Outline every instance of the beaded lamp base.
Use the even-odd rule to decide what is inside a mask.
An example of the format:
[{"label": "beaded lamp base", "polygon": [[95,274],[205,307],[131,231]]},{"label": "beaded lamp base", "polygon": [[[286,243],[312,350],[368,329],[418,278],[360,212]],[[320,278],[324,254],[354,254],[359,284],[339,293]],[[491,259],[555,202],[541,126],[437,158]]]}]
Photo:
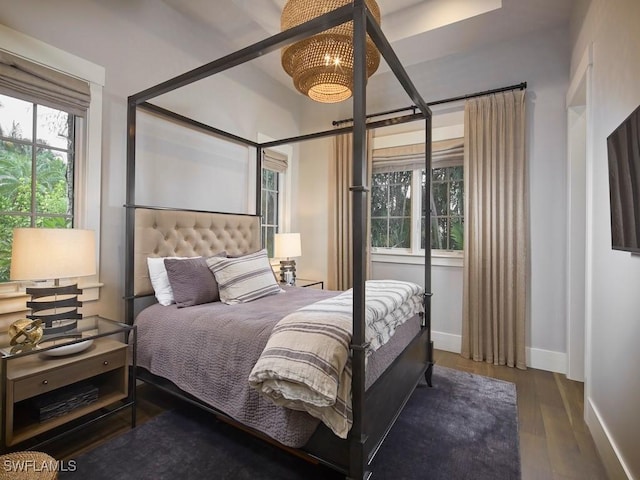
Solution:
[{"label": "beaded lamp base", "polygon": [[294,260],[280,260],[280,282],[289,285],[294,285],[296,277],[296,265]]}]

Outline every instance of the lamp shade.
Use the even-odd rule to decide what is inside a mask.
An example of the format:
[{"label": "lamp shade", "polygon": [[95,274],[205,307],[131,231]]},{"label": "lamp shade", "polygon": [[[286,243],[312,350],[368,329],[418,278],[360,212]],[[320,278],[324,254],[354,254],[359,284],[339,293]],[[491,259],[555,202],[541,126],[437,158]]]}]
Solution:
[{"label": "lamp shade", "polygon": [[299,233],[276,233],[274,239],[274,257],[279,258],[284,258],[297,257],[301,256],[301,239]]},{"label": "lamp shade", "polygon": [[69,229],[31,228],[19,228],[14,230],[10,275],[10,280],[47,280],[65,278],[72,278],[96,274],[95,243],[95,233],[91,230]]}]

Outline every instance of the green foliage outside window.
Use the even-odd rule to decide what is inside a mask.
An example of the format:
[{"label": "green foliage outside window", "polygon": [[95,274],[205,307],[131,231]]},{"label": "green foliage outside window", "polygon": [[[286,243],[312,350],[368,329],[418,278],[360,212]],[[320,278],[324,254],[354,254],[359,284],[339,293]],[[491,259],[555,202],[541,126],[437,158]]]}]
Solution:
[{"label": "green foliage outside window", "polygon": [[[432,249],[439,250],[464,250],[464,184],[463,165],[432,169],[431,186],[431,198],[425,202],[425,185],[426,179],[425,170],[413,170],[394,172],[374,173],[372,177],[371,200],[371,246],[381,248],[411,249],[412,202],[421,202],[421,208],[416,204],[415,211],[416,216],[420,211],[421,217],[420,248],[425,249],[425,216],[427,205],[430,205],[430,225]],[[420,199],[413,198],[411,189],[413,175],[420,175],[422,188]]]},{"label": "green foliage outside window", "polygon": [[412,171],[403,171],[401,172],[377,173],[372,176],[371,203],[371,235],[372,247],[397,248],[410,248],[411,244],[411,187]]},{"label": "green foliage outside window", "polygon": [[[32,112],[37,112],[38,106],[0,95],[0,281],[9,281],[11,247],[14,227],[71,228],[73,213],[73,172],[71,159],[73,155],[73,116],[65,112],[42,108],[52,113],[46,117],[32,113],[37,120],[36,131],[32,135],[32,125],[25,126],[11,117],[12,110],[3,106],[24,104]],[[59,133],[58,140],[63,142],[68,148],[50,147],[47,140],[36,138],[39,130],[55,130]],[[28,123],[28,118],[24,118],[24,124]]]},{"label": "green foliage outside window", "polygon": [[265,168],[264,168],[262,170],[261,207],[262,245],[267,249],[268,257],[273,259],[274,237],[278,230],[278,206],[279,184],[279,173]]},{"label": "green foliage outside window", "polygon": [[[447,250],[462,250],[464,246],[464,187],[463,166],[457,166],[432,169],[431,198],[431,237],[432,249]],[[422,222],[424,226],[424,205]],[[424,192],[424,173],[423,175],[423,194]],[[424,248],[424,236],[421,247]]]}]

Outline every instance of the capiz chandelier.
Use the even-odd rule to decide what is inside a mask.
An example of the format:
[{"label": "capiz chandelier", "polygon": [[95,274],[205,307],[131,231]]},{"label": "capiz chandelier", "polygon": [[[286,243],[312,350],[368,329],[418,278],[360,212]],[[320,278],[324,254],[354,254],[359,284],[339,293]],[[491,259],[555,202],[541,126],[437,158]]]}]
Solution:
[{"label": "capiz chandelier", "polygon": [[[285,71],[290,75],[297,90],[316,101],[324,103],[334,103],[346,100],[352,96],[353,86],[353,20],[282,48],[282,64]],[[289,0],[284,7],[281,17],[281,31],[287,30],[350,3],[352,0]],[[377,70],[380,62],[380,55],[372,40],[366,36],[366,61],[367,79]],[[380,10],[375,0],[364,0],[376,21],[380,24]]]}]

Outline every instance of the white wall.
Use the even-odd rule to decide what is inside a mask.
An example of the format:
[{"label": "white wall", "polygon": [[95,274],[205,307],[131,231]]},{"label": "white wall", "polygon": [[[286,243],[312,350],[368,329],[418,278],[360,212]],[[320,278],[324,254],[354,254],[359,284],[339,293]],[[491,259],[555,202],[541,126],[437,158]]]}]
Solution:
[{"label": "white wall", "polygon": [[572,73],[576,73],[580,61],[589,45],[593,45],[593,59],[587,122],[587,150],[591,152],[591,162],[588,166],[590,208],[587,213],[588,237],[588,274],[587,283],[591,285],[591,293],[587,301],[588,335],[585,404],[587,421],[612,478],[640,478],[640,457],[637,452],[640,439],[640,375],[637,367],[640,362],[640,349],[636,346],[640,335],[640,257],[612,250],[610,238],[609,198],[606,138],[640,103],[640,32],[636,26],[640,15],[640,3],[636,0],[591,0],[588,10],[582,10],[575,23],[572,56]]},{"label": "white wall", "polygon": [[[154,0],[120,1],[78,0],[20,0],[0,0],[0,23],[104,67],[106,71],[103,112],[101,281],[106,285],[102,288],[98,312],[105,316],[119,319],[123,316],[124,272],[124,225],[126,138],[126,100],[128,96],[217,58],[234,50],[219,39],[211,29],[187,20],[162,2]],[[252,70],[249,65],[225,74],[214,82],[214,88],[190,87],[183,93],[161,97],[162,105],[173,108],[186,115],[198,113],[201,120],[213,122],[214,126],[256,140],[259,131],[276,139],[298,134],[296,96],[282,86]],[[179,184],[179,177],[173,176],[174,198],[183,205],[193,206],[210,192],[210,207],[221,211],[226,204],[235,209],[250,209],[247,187],[254,180],[245,178],[248,171],[246,155],[235,158],[229,154],[213,160],[215,167],[205,164],[207,144],[194,145],[196,156],[189,158],[189,173],[208,179],[207,186],[195,191]],[[143,163],[156,159],[166,170],[169,156],[190,154],[175,148],[179,138],[162,136],[162,127],[147,121],[142,127],[146,135],[146,146],[139,150]],[[162,170],[155,165],[138,175],[141,181],[162,179]],[[237,184],[227,183],[214,173],[225,161]],[[142,190],[147,201],[159,198],[159,193],[148,187]],[[193,108],[204,108],[196,113]],[[220,200],[227,193],[231,196]]]},{"label": "white wall", "polygon": [[[463,268],[458,266],[433,265],[431,270],[432,278],[432,290],[434,294],[431,301],[431,310],[433,337],[435,348],[459,353],[461,349]],[[411,281],[420,285],[424,285],[424,265],[401,265],[396,263],[374,262],[372,266],[372,279],[389,279]]]},{"label": "white wall", "polygon": [[[566,185],[565,161],[566,157],[566,117],[564,105],[569,76],[569,39],[567,26],[484,48],[464,54],[455,55],[408,68],[412,80],[427,102],[527,81],[528,148],[530,197],[531,258],[530,319],[527,341],[534,366],[560,371],[565,370],[565,315],[564,254],[566,214],[564,210]],[[436,334],[443,333],[443,342],[461,334],[461,310],[462,275],[458,267],[438,267],[433,269],[434,299],[434,329]],[[329,143],[322,148],[308,148],[301,159],[300,181],[308,183],[311,188],[300,191],[299,204],[314,205],[325,202],[322,196],[328,189],[329,172],[321,170],[331,149]],[[371,112],[410,105],[411,101],[404,96],[390,93],[397,82],[386,75],[371,78],[367,94]],[[328,275],[327,247],[325,239],[314,236],[313,274]],[[397,278],[410,278],[415,267],[378,266],[373,270]],[[314,122],[321,128],[327,128],[328,118],[320,117],[307,110],[303,127],[307,131]],[[300,227],[302,232],[314,222],[309,221]],[[299,262],[306,267],[309,259],[303,258]],[[453,302],[449,310],[444,303]]]},{"label": "white wall", "polygon": [[[153,205],[226,212],[247,212],[255,210],[253,202],[253,190],[251,202],[248,195],[249,179],[253,179],[256,149],[210,136],[203,136],[201,132],[159,119],[140,110],[137,117],[136,194],[136,203],[143,205]],[[217,178],[223,178],[224,182],[211,181]]]},{"label": "white wall", "polygon": [[326,282],[329,277],[327,257],[327,239],[332,225],[327,206],[329,201],[329,189],[331,173],[327,168],[328,160],[333,153],[331,140],[325,139],[318,139],[300,143],[299,148],[298,176],[295,182],[298,186],[297,197],[294,202],[298,207],[298,214],[295,220],[297,231],[301,231],[302,257],[296,260],[300,278],[322,280]]}]

